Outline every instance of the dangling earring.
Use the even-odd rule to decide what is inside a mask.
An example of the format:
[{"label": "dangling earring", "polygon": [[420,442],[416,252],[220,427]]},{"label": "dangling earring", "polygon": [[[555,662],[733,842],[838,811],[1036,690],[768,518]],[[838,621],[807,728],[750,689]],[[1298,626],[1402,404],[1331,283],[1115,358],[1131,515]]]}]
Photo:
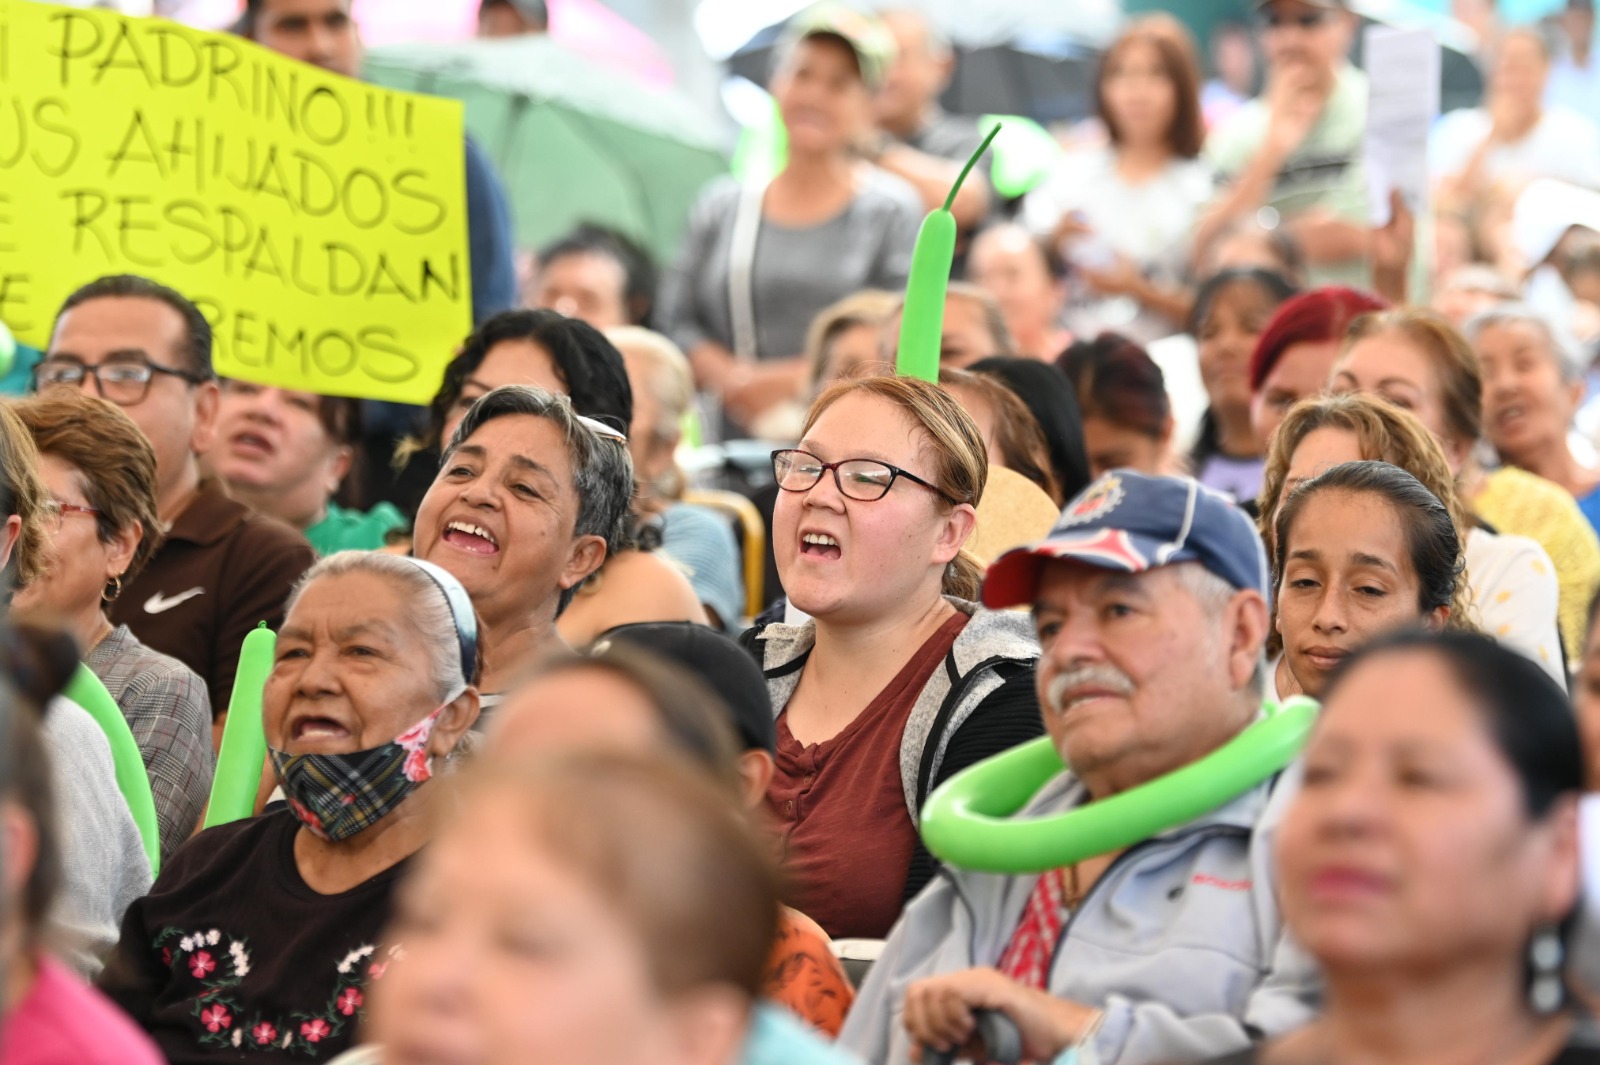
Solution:
[{"label": "dangling earring", "polygon": [[1555,924],[1545,924],[1535,932],[1528,949],[1529,981],[1527,994],[1530,1007],[1538,1015],[1548,1015],[1558,1011],[1566,1002],[1566,989],[1562,974],[1562,967],[1565,960],[1565,951]]},{"label": "dangling earring", "polygon": [[122,592],[122,582],[120,574],[110,578],[103,589],[102,598],[104,604],[109,605],[115,602]]}]

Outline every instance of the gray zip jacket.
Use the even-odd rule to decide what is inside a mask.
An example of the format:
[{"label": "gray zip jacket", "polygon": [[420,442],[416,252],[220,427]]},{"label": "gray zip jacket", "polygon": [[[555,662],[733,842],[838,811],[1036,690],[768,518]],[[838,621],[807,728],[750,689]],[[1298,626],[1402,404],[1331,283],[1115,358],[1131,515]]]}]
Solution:
[{"label": "gray zip jacket", "polygon": [[[946,601],[971,618],[954,642],[943,668],[935,668],[920,694],[902,732],[899,763],[907,808],[913,824],[919,823],[920,808],[939,772],[951,737],[1004,681],[1003,665],[1032,665],[1040,653],[1029,615],[1013,611],[990,611],[963,599],[945,595]],[[769,624],[760,634],[761,659],[775,715],[785,708],[798,685],[806,659],[815,643],[815,621],[799,625]],[[955,685],[960,684],[954,704],[947,705]]]},{"label": "gray zip jacket", "polygon": [[[1079,1062],[1136,1065],[1200,1061],[1242,1049],[1252,1042],[1294,1029],[1312,1019],[1321,982],[1310,959],[1285,936],[1275,901],[1270,845],[1281,809],[1298,783],[1298,766],[1204,817],[1129,848],[1096,882],[1065,927],[1047,983],[1051,994],[1102,1009],[1105,1018],[1091,1041],[1080,1049]],[[910,1041],[902,1022],[906,987],[929,976],[997,964],[1018,925],[1037,879],[946,869],[906,908],[854,1004],[838,1042],[874,1065],[904,1065],[910,1061]],[[1083,803],[1086,790],[1069,772],[1045,784],[1024,815],[1059,813]]]}]

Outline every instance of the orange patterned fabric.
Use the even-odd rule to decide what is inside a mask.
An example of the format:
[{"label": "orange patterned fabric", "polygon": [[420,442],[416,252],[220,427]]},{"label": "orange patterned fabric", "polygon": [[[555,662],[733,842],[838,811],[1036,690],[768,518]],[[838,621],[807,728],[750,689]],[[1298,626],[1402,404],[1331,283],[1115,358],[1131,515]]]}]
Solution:
[{"label": "orange patterned fabric", "polygon": [[766,976],[766,997],[785,1007],[831,1038],[837,1037],[856,994],[841,965],[832,952],[827,934],[810,919],[795,910],[785,907],[781,913],[778,935],[769,959]]}]

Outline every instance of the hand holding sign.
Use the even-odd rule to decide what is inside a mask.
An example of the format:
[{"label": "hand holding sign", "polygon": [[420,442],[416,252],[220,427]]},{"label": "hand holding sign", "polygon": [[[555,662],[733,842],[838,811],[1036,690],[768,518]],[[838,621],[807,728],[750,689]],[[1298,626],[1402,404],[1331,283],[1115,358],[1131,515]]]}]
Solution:
[{"label": "hand holding sign", "polygon": [[146,275],[188,294],[213,322],[217,372],[256,382],[325,393],[423,403],[435,392],[444,361],[471,326],[461,105],[374,88],[282,57],[238,38],[202,33],[163,21],[0,0],[0,316],[25,343],[45,344],[55,310],[70,291],[100,275],[124,272]]}]

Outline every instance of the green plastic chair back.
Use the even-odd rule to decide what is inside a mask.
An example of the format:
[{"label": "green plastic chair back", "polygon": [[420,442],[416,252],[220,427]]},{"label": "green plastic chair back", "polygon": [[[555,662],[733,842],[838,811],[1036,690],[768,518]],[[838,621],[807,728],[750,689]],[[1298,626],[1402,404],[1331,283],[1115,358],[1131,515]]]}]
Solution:
[{"label": "green plastic chair back", "polygon": [[107,737],[111,749],[116,780],[140,834],[153,874],[159,873],[160,857],[159,832],[152,792],[142,756],[127,721],[101,680],[81,662],[62,695],[87,711]]},{"label": "green plastic chair back", "polygon": [[266,744],[262,719],[262,702],[267,675],[271,670],[275,647],[275,634],[263,623],[246,636],[242,647],[204,823],[205,829],[252,817],[266,756]]}]

